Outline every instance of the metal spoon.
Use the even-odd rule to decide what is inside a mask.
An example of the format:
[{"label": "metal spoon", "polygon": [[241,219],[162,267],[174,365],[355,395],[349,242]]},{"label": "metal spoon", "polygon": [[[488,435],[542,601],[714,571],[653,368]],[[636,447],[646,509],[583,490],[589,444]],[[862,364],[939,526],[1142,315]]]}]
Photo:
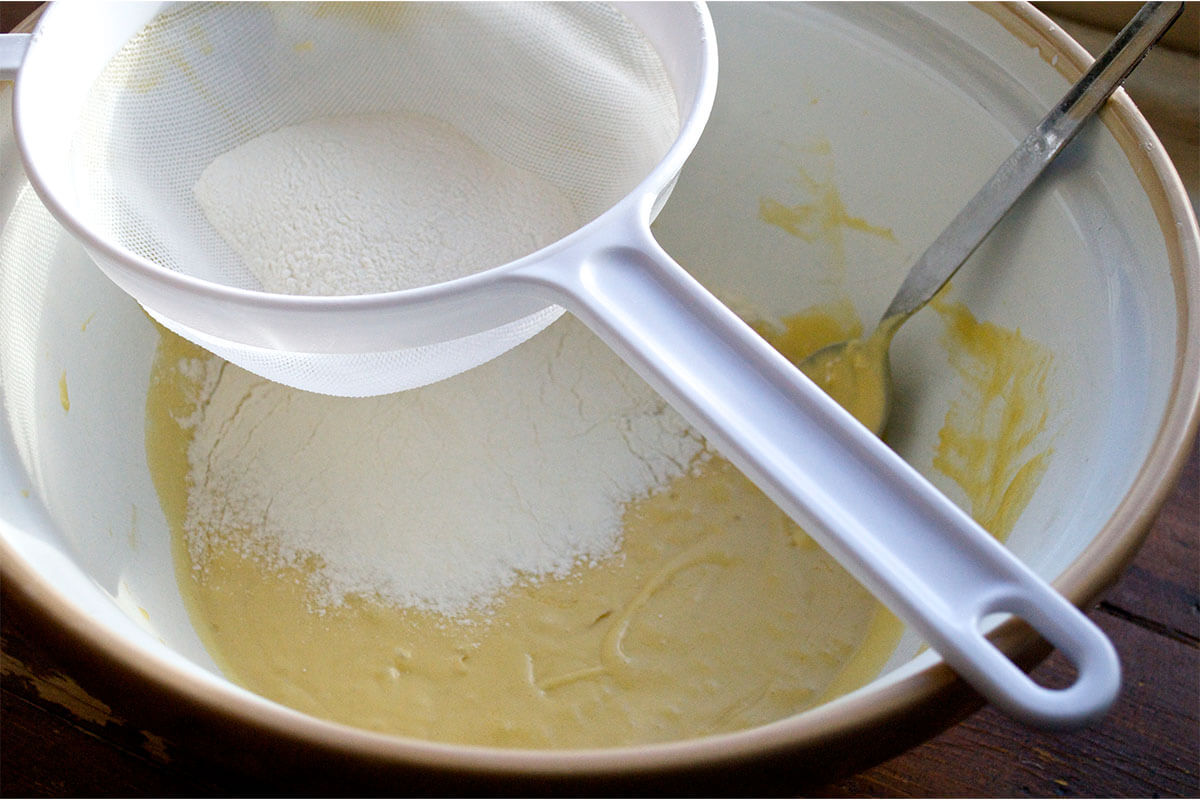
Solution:
[{"label": "metal spoon", "polygon": [[926,304],[944,286],[1023,193],[1066,146],[1087,119],[1097,111],[1183,11],[1183,2],[1146,3],[1090,68],[1025,139],[915,263],[875,329],[869,336],[831,345],[811,355],[801,363],[799,368],[878,436],[885,428],[891,403],[892,388],[889,349],[894,334],[907,319]]}]

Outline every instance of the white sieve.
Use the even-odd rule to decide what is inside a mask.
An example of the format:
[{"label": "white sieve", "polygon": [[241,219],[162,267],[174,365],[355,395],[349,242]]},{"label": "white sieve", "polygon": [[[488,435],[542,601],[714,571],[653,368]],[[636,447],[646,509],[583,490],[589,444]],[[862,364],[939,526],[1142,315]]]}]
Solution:
[{"label": "white sieve", "polygon": [[[22,62],[14,95],[14,125],[31,182],[51,212],[78,238],[105,272],[166,326],[251,371],[293,386],[342,395],[375,394],[437,380],[483,362],[540,330],[565,307],[595,331],[751,479],[989,699],[1025,721],[1048,726],[1082,725],[1104,713],[1121,683],[1115,651],[1097,628],[837,405],[668,257],[648,229],[706,122],[715,91],[716,52],[708,12],[692,4],[621,4],[618,11],[590,4],[439,4],[386,9],[382,18],[328,10],[329,4],[178,6],[87,2],[52,6],[30,40],[6,40]],[[259,133],[316,116],[399,108],[440,116],[510,162],[543,175],[569,195],[586,222],[579,230],[521,259],[448,282],[403,291],[342,297],[280,295],[256,290],[188,205],[196,174],[212,157]],[[1024,618],[1076,665],[1076,681],[1063,690],[1039,687],[988,640],[983,629],[1005,613]],[[302,56],[326,49],[332,56],[311,61]]]}]

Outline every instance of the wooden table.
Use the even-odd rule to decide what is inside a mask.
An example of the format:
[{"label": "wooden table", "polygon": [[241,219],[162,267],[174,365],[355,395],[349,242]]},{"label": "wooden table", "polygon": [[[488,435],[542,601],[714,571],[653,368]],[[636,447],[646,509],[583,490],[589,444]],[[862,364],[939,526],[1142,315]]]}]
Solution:
[{"label": "wooden table", "polygon": [[[749,794],[802,794],[841,797],[971,796],[1200,796],[1200,446],[1195,441],[1184,473],[1135,561],[1122,579],[1089,613],[1121,651],[1127,681],[1119,702],[1105,719],[1084,731],[1053,734],[1028,730],[987,707],[936,738],[858,775],[816,788],[785,784],[747,787]],[[85,691],[53,651],[40,641],[35,617],[4,589],[0,601],[0,796],[125,795],[130,796],[268,794],[274,786],[233,774],[212,774],[178,753],[169,754],[169,734],[140,729],[136,709],[112,707]],[[1194,98],[1200,72],[1195,56],[1171,54],[1156,61],[1153,53],[1129,88],[1175,160],[1195,202],[1200,134]],[[31,3],[0,3],[0,30],[7,30],[37,6]],[[1034,671],[1044,681],[1064,680],[1068,667],[1054,655]],[[1090,50],[1110,35],[1063,23]],[[704,787],[680,787],[678,794],[704,794]]]}]

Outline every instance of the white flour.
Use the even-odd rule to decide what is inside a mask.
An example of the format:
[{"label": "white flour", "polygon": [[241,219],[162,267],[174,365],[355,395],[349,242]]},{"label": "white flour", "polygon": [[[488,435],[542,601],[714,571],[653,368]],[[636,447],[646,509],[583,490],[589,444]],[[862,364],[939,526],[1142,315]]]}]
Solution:
[{"label": "white flour", "polygon": [[[225,542],[274,566],[312,566],[318,605],[337,604],[351,593],[452,614],[483,604],[517,580],[567,572],[575,565],[613,555],[618,545],[624,505],[686,471],[703,444],[664,402],[579,323],[565,318],[523,346],[456,378],[403,394],[364,399],[332,398],[285,389],[215,360],[189,366],[207,397],[189,450],[190,488],[187,527],[191,556],[201,570],[210,544]],[[266,289],[288,293],[345,294],[402,288],[445,280],[524,255],[574,229],[577,220],[567,200],[544,182],[492,158],[444,123],[421,116],[395,114],[318,120],[258,138],[212,162],[194,189],[212,225],[231,243]]]},{"label": "white flour", "polygon": [[222,540],[271,565],[316,565],[313,581],[318,605],[335,604],[354,592],[397,605],[422,607],[452,614],[486,603],[515,581],[557,574],[613,554],[619,543],[624,505],[687,471],[704,446],[684,421],[595,337],[573,318],[564,318],[527,343],[478,368],[441,383],[395,395],[363,399],[334,398],[290,390],[211,360],[207,402],[195,428],[189,454],[191,487],[186,528],[193,560],[202,567],[208,546]]},{"label": "white flour", "polygon": [[577,215],[567,198],[556,187],[485,152],[449,124],[411,112],[321,118],[260,136],[215,159],[200,175],[193,192],[206,217],[267,291],[315,295],[355,294],[412,288],[466,275],[522,257],[562,237],[578,226]]}]

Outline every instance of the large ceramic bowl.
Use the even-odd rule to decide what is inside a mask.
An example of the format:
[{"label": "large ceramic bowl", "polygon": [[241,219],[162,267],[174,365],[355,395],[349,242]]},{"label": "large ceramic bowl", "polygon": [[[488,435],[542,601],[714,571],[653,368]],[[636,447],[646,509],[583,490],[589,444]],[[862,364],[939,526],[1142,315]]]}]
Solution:
[{"label": "large ceramic bowl", "polygon": [[[848,695],[764,727],[720,736],[644,747],[560,752],[467,748],[377,735],[305,716],[245,691],[223,678],[193,632],[176,586],[166,525],[145,463],[145,397],[158,333],[135,304],[110,284],[42,209],[21,173],[8,120],[0,120],[0,398],[0,550],[5,586],[45,615],[48,634],[106,696],[136,711],[145,727],[170,726],[177,743],[224,765],[340,787],[406,778],[406,792],[450,777],[456,781],[664,778],[684,773],[729,777],[778,766],[800,781],[863,767],[950,725],[981,702],[935,656],[907,634],[878,679]],[[849,296],[864,320],[876,318],[908,265],[1091,59],[1030,6],[839,4],[829,6],[733,4],[713,7],[720,51],[720,86],[713,119],[655,228],[664,246],[706,284],[776,315]],[[953,284],[954,297],[980,318],[1017,331],[1054,355],[1045,383],[1055,440],[1040,484],[1006,540],[1009,548],[1073,602],[1084,607],[1122,572],[1165,496],[1195,431],[1200,367],[1200,260],[1195,219],[1176,175],[1150,128],[1120,91],[1106,110],[997,231]],[[895,368],[911,397],[893,446],[953,496],[955,489],[931,467],[932,445],[956,378],[946,364],[937,315],[924,311],[896,339]],[[828,224],[809,236],[764,221],[764,201],[794,205],[823,192]],[[993,636],[1017,662],[1029,665],[1046,655],[1044,646],[1018,624],[1006,623]],[[0,86],[0,107],[9,108],[11,86]]]}]

